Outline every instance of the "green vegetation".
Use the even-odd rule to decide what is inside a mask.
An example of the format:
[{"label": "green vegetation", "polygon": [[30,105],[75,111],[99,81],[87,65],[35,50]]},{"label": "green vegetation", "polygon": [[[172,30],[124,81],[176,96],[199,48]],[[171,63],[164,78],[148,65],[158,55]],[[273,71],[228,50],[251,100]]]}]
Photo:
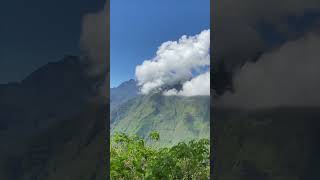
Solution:
[{"label": "green vegetation", "polygon": [[114,133],[111,139],[110,158],[110,179],[118,179],[147,180],[170,179],[191,179],[202,180],[209,179],[209,172],[210,170],[209,165],[210,159],[209,144],[209,140],[207,139],[192,140],[188,142],[181,142],[173,146],[164,148],[157,145],[157,143],[161,137],[157,131],[152,131],[149,135],[149,144],[142,138],[136,135],[131,136],[124,133]]},{"label": "green vegetation", "polygon": [[209,145],[210,123],[210,96],[181,97],[179,96],[164,96],[160,93],[151,93],[147,95],[138,95],[127,98],[128,92],[135,92],[134,88],[127,87],[134,82],[129,81],[115,89],[111,89],[111,106],[110,123],[111,129],[110,179],[156,180],[187,179],[191,179],[202,180],[209,179]]},{"label": "green vegetation", "polygon": [[150,133],[154,130],[158,131],[161,135],[161,138],[158,142],[161,146],[174,145],[182,141],[189,141],[194,139],[209,138],[210,130],[210,96],[185,97],[169,96],[164,96],[160,93],[155,93],[134,98],[114,109],[111,113],[111,133],[118,132],[123,132],[129,134],[135,134],[147,140]]}]

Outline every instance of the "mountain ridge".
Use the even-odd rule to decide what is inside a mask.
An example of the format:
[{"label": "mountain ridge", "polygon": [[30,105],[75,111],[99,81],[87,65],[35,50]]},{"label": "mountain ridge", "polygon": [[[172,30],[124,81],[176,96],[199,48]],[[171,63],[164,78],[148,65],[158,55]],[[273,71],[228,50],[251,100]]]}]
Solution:
[{"label": "mountain ridge", "polygon": [[133,79],[131,79],[122,83],[118,86],[113,88],[110,88],[110,106],[111,110],[112,110],[123,103],[139,95],[139,88],[136,81]]},{"label": "mountain ridge", "polygon": [[4,159],[0,163],[0,179],[17,179],[21,180],[40,179],[102,179],[106,177],[105,170],[106,163],[104,162],[105,144],[106,113],[109,106],[101,101],[93,101],[96,94],[95,87],[98,79],[90,77],[87,73],[86,65],[82,63],[79,57],[75,56],[65,56],[62,60],[46,64],[28,75],[23,81],[0,84],[0,139],[2,142],[0,146],[0,159]]},{"label": "mountain ridge", "polygon": [[182,141],[201,138],[209,138],[210,124],[210,96],[196,96],[192,97],[174,96],[165,96],[160,93],[151,93],[147,95],[141,95],[131,99],[111,111],[110,117],[111,129],[111,133],[118,132],[123,132],[131,134],[136,134],[147,139],[150,132],[155,131],[153,130],[159,131],[161,137],[160,144],[167,145],[172,145]]}]

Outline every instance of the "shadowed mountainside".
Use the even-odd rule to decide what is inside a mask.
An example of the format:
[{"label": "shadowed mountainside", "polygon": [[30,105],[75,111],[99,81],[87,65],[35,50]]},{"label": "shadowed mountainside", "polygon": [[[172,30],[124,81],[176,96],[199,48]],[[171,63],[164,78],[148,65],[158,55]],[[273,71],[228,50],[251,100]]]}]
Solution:
[{"label": "shadowed mountainside", "polygon": [[31,74],[21,82],[0,85],[0,138],[2,142],[0,146],[0,179],[35,180],[51,179],[74,180],[84,179],[82,180],[104,179],[106,166],[104,153],[106,153],[105,139],[106,119],[109,106],[101,101],[89,99],[96,96],[95,90],[98,79],[92,78],[87,75],[86,66],[82,64],[78,57],[72,56],[66,56],[63,60],[54,63],[50,63],[40,68]]},{"label": "shadowed mountainside", "polygon": [[105,155],[106,151],[105,140],[106,136],[105,131],[105,120],[108,106],[104,104],[96,103],[86,105],[82,112],[68,119],[62,120],[52,126],[33,136],[25,146],[6,158],[5,164],[7,168],[5,179],[34,180],[41,179],[52,180],[59,179],[64,180],[71,179],[80,180],[103,179],[106,177],[105,164]]},{"label": "shadowed mountainside", "polygon": [[314,180],[320,178],[319,172],[320,168],[319,162],[320,160],[319,152],[320,148],[320,108],[279,108],[255,110],[249,111],[225,109],[220,109],[216,108],[213,112],[214,150],[214,179],[217,180],[304,180]]}]

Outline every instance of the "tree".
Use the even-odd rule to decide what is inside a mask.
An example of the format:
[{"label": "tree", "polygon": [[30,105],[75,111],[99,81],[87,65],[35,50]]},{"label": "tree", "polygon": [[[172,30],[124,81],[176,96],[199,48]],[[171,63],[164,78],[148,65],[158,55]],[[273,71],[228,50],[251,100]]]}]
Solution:
[{"label": "tree", "polygon": [[[131,136],[121,133],[116,133],[111,140],[111,144],[110,165],[111,169],[110,176],[111,179],[148,179],[152,180],[161,179],[195,179],[200,180],[205,179],[209,179],[209,163],[210,159],[209,144],[209,140],[207,139],[193,140],[189,142],[181,142],[171,147],[157,147],[146,145],[144,139],[135,135]],[[152,131],[149,136],[151,140],[155,142],[159,140],[160,136],[158,132]]]}]

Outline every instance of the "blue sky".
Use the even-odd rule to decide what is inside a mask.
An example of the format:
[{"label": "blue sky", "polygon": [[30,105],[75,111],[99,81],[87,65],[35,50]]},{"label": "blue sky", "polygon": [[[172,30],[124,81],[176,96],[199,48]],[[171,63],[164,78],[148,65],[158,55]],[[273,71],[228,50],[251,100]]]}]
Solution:
[{"label": "blue sky", "polygon": [[125,0],[111,0],[110,9],[110,40],[111,74],[110,79],[112,88],[127,80],[134,78],[135,69],[136,65],[141,64],[145,59],[150,59],[154,56],[159,45],[164,42],[170,40],[177,40],[183,35],[194,35],[200,33],[202,30],[210,28],[210,0]]}]

